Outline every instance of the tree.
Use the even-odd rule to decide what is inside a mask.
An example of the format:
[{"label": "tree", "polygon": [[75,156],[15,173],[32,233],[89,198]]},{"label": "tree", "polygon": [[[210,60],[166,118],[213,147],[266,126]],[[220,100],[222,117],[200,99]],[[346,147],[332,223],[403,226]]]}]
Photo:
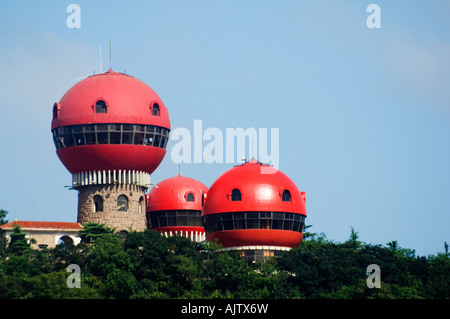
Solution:
[{"label": "tree", "polygon": [[9,221],[5,219],[5,218],[8,213],[9,212],[3,209],[0,209],[0,225],[7,224],[8,222]]},{"label": "tree", "polygon": [[[7,240],[5,234],[6,234],[5,230],[1,229],[0,230],[0,257],[4,257],[6,256],[6,252]],[[8,221],[4,219],[8,213],[8,211],[1,209],[0,210],[0,225],[2,225],[8,223]]]},{"label": "tree", "polygon": [[303,240],[305,240],[311,237],[313,237],[317,234],[316,233],[312,233],[308,231],[305,231],[308,229],[312,227],[314,225],[307,225],[304,227],[303,234]]},{"label": "tree", "polygon": [[346,243],[349,245],[351,246],[349,247],[357,248],[361,247],[362,242],[358,240],[359,236],[358,237],[358,232],[355,231],[353,227],[351,227],[351,233],[349,238]]},{"label": "tree", "polygon": [[90,223],[83,224],[83,229],[80,230],[78,234],[81,238],[81,242],[86,243],[90,243],[94,242],[97,238],[101,237],[107,234],[111,234],[114,232],[109,227],[104,224],[95,223],[93,222],[88,222]]},{"label": "tree", "polygon": [[448,255],[443,253],[439,253],[435,256],[430,256],[429,261],[428,269],[427,288],[428,293],[431,298],[438,298],[440,299],[449,298],[450,294],[450,259]]},{"label": "tree", "polygon": [[26,233],[21,232],[21,227],[15,223],[11,233],[10,236],[10,241],[8,245],[7,252],[9,254],[20,256],[25,254],[29,252],[30,248],[30,244],[26,237]]}]

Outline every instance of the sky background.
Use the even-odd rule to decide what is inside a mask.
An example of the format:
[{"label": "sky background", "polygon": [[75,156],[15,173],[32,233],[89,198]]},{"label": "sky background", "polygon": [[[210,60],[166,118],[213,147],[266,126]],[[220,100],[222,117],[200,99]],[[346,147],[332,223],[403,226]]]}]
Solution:
[{"label": "sky background", "polygon": [[[0,6],[0,207],[8,211],[8,220],[77,221],[77,192],[64,187],[71,184],[71,176],[58,159],[51,135],[52,106],[82,77],[100,72],[99,45],[103,54],[103,72],[109,68],[109,39],[112,39],[112,69],[138,78],[153,88],[169,110],[172,128],[183,127],[193,130],[194,120],[202,120],[203,128],[216,127],[225,134],[226,128],[279,128],[279,166],[306,194],[307,222],[313,232],[325,233],[328,239],[340,242],[347,240],[353,227],[363,242],[383,245],[396,239],[401,247],[415,249],[418,256],[443,252],[444,241],[449,242],[450,168],[450,1],[255,1],[192,1],[3,1]],[[208,187],[235,163],[181,164],[182,174],[200,180]],[[178,173],[178,165],[171,160],[170,152],[176,141],[169,141],[166,157],[151,178],[155,184]],[[373,2],[381,7],[381,29],[368,29],[366,7]],[[66,8],[73,2],[81,7],[81,29],[68,29]]]}]

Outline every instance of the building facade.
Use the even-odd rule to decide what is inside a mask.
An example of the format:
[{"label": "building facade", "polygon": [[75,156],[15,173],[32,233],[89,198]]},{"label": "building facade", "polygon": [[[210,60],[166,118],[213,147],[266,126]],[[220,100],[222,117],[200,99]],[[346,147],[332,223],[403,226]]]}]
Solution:
[{"label": "building facade", "polygon": [[31,242],[31,247],[35,249],[52,248],[61,243],[79,244],[81,239],[78,236],[78,232],[83,228],[79,223],[67,222],[52,222],[30,221],[18,221],[16,220],[0,226],[0,229],[4,229],[7,239],[16,225],[20,226],[22,232],[26,233],[26,238],[30,240],[33,239]]}]

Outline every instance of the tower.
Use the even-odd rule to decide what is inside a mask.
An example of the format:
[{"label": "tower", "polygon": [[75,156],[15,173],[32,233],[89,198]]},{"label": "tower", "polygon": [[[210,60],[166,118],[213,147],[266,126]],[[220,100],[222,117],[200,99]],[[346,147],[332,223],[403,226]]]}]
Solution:
[{"label": "tower", "polygon": [[299,245],[303,237],[304,222],[306,217],[305,200],[305,193],[300,191],[293,181],[281,171],[252,159],[252,160],[241,165],[235,166],[220,176],[209,188],[202,214],[206,233],[206,239],[210,241],[216,241],[223,246],[223,251],[232,250],[240,251],[242,257],[249,261],[259,260],[272,256],[279,257],[283,252]]},{"label": "tower", "polygon": [[154,230],[161,232],[164,236],[184,236],[189,238],[195,242],[200,242],[205,240],[205,231],[203,226],[201,214],[205,196],[207,192],[207,187],[202,183],[194,179],[180,175],[163,180],[158,184],[148,193],[147,218],[148,228]]},{"label": "tower", "polygon": [[145,204],[145,191],[150,187],[150,174],[158,167],[165,155],[169,136],[170,126],[168,111],[159,96],[147,85],[134,77],[110,70],[107,72],[91,76],[79,82],[67,91],[58,103],[53,104],[53,116],[51,128],[57,155],[63,164],[72,175],[72,187],[78,191],[78,218],[78,223],[95,222],[103,223],[119,232],[132,230],[143,231],[146,227]]}]

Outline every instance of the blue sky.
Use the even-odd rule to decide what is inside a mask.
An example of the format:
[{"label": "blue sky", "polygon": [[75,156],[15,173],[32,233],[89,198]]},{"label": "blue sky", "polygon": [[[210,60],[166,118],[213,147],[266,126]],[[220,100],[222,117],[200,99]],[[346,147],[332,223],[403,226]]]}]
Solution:
[{"label": "blue sky", "polygon": [[[308,224],[313,225],[312,231],[325,233],[329,239],[341,242],[348,238],[352,226],[359,234],[360,240],[381,245],[396,239],[401,247],[415,249],[418,255],[434,254],[443,250],[444,241],[449,242],[450,174],[450,5],[447,1],[248,1],[17,1],[0,4],[0,207],[9,211],[8,219],[76,221],[77,192],[63,187],[71,183],[71,176],[57,158],[50,131],[52,105],[82,77],[100,72],[99,45],[103,52],[103,72],[109,67],[109,39],[112,39],[112,68],[142,80],[155,90],[169,109],[172,126],[193,129],[194,120],[202,120],[203,130],[212,126],[225,132],[226,128],[280,128],[279,168],[289,176],[307,196]],[[182,164],[182,174],[199,180],[209,187],[218,176],[235,164],[229,163]],[[170,141],[164,161],[152,176],[153,183],[178,174],[178,166],[169,155],[175,141]],[[366,7],[373,2],[381,7],[381,29],[368,29]],[[81,7],[81,29],[68,29],[66,8],[73,2]]]}]

